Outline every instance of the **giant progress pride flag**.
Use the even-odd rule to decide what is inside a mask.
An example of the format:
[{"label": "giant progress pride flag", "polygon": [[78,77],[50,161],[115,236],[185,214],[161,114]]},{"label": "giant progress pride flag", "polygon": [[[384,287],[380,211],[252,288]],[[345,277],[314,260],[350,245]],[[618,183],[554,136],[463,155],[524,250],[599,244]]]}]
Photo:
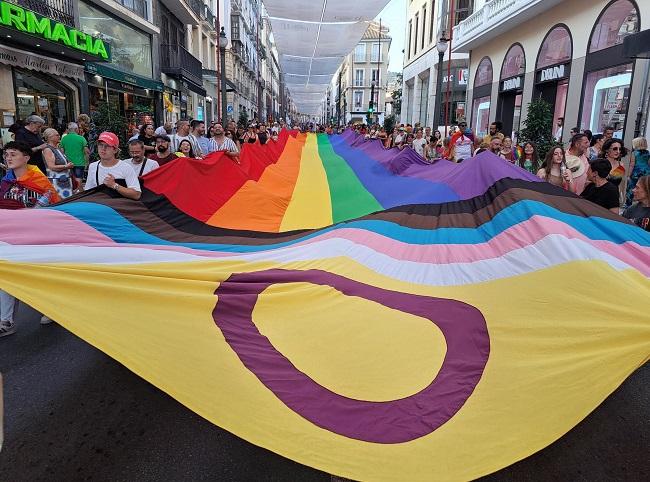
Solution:
[{"label": "giant progress pride flag", "polygon": [[457,165],[443,160],[429,166],[411,151],[386,150],[376,141],[366,141],[349,132],[339,136],[283,133],[277,143],[244,146],[240,166],[218,153],[205,160],[179,159],[145,176],[142,200],[134,202],[101,188],[47,209],[0,212],[0,277],[2,286],[220,427],[296,461],[345,477],[366,480],[467,480],[498,470],[545,447],[576,425],[649,357],[650,325],[646,301],[650,296],[650,235],[618,216],[552,186],[487,153]]}]

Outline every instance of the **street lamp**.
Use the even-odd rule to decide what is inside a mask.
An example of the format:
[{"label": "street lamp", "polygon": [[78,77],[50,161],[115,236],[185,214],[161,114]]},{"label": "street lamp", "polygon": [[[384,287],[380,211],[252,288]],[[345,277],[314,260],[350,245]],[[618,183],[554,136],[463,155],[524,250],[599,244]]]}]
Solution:
[{"label": "street lamp", "polygon": [[371,83],[371,92],[369,104],[368,114],[367,118],[368,120],[368,124],[371,124],[374,117],[375,108],[374,104],[375,82],[374,79]]},{"label": "street lamp", "polygon": [[226,48],[228,44],[228,39],[226,35],[224,27],[222,25],[218,41],[218,45],[220,50],[221,62],[221,70],[220,74],[221,78],[221,99],[222,103],[221,110],[221,122],[225,129],[225,125],[227,117],[227,107],[226,84],[225,61],[225,54]]},{"label": "street lamp", "polygon": [[449,39],[447,39],[444,31],[443,31],[436,45],[439,57],[438,60],[438,74],[436,92],[436,102],[434,110],[434,129],[438,130],[440,119],[442,96],[443,65],[444,56],[448,48]]}]

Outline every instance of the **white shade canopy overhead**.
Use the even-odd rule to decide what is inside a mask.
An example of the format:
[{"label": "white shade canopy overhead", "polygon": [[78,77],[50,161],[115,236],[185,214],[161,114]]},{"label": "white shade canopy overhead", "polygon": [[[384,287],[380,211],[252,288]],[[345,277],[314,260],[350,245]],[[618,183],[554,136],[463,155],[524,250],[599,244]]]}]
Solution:
[{"label": "white shade canopy overhead", "polygon": [[317,114],[321,108],[323,99],[334,74],[346,55],[353,50],[363,35],[370,21],[376,17],[390,0],[366,0],[354,2],[347,0],[314,0],[307,2],[297,2],[293,0],[265,0],[264,4],[269,14],[274,37],[287,87],[300,113],[305,114]]}]

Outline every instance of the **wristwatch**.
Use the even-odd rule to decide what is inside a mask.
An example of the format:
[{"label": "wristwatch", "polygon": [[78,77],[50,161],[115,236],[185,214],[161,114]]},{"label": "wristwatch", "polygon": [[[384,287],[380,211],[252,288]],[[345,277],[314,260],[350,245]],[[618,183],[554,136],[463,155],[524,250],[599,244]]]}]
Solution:
[{"label": "wristwatch", "polygon": [[119,184],[115,183],[113,187],[114,190],[119,191]]}]

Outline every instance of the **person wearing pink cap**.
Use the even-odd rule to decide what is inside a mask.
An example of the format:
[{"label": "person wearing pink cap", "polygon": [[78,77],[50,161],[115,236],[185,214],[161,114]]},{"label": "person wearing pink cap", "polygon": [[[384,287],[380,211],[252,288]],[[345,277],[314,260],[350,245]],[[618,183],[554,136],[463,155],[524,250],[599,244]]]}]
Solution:
[{"label": "person wearing pink cap", "polygon": [[108,132],[102,132],[98,138],[97,145],[99,160],[90,164],[86,183],[84,187],[87,190],[103,184],[109,188],[113,189],[119,194],[124,197],[135,200],[139,199],[141,195],[141,188],[136,174],[133,169],[127,162],[119,160],[118,156],[119,150],[119,139],[114,133]]}]

